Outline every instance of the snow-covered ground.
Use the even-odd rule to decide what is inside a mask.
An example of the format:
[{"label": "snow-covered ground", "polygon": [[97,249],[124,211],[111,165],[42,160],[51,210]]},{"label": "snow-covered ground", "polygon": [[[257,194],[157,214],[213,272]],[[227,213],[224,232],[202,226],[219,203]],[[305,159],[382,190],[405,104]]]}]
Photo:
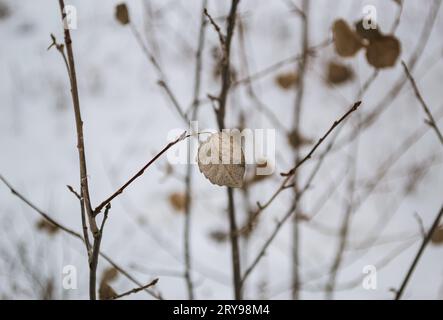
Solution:
[{"label": "snow-covered ground", "polygon": [[[2,1],[11,12],[0,20],[0,173],[36,205],[67,226],[81,232],[79,204],[65,185],[79,186],[78,160],[74,119],[67,75],[63,61],[56,49],[47,50],[52,32],[61,43],[63,37],[58,2],[49,0]],[[77,29],[72,32],[83,119],[91,196],[95,205],[109,195],[167,143],[168,133],[173,129],[186,127],[158,84],[158,75],[138,45],[129,27],[120,25],[114,18],[115,1],[72,1],[66,2],[77,8]],[[427,229],[442,204],[443,177],[442,150],[434,132],[430,130],[398,160],[374,192],[352,216],[349,244],[337,282],[336,299],[389,299],[394,296],[390,289],[398,287],[420,243],[420,226],[417,214]],[[167,162],[164,156],[113,203],[101,249],[143,283],[159,276],[157,288],[166,299],[187,298],[183,276],[183,215],[174,211],[167,199],[172,192],[184,192],[185,165],[174,165],[172,174],[166,175]],[[0,184],[0,293],[3,298],[37,298],[34,274],[41,280],[54,278],[54,298],[88,299],[88,270],[84,247],[79,241],[61,233],[52,236],[35,229],[40,217]],[[188,108],[193,98],[195,59],[202,1],[128,1],[132,21],[158,59],[170,86],[182,106]],[[347,184],[344,171],[353,153],[352,146],[330,155],[302,201],[301,212],[309,215],[333,182],[343,182],[314,219],[301,225],[301,299],[322,299],[329,269],[338,244],[337,232],[344,212],[343,205],[347,199]],[[194,165],[194,180],[191,242],[196,296],[207,299],[232,298],[229,242],[217,243],[208,236],[214,230],[228,231],[225,189],[209,183]],[[239,12],[245,25],[245,42],[250,71],[254,72],[301,52],[301,19],[288,8],[287,1],[241,0]],[[338,59],[332,46],[327,46],[311,59],[307,75],[301,127],[306,136],[316,139],[352,104],[362,84],[373,72],[361,51],[355,58],[343,60],[355,70],[355,80],[343,86],[333,87],[324,84],[326,65],[331,58]],[[407,82],[398,96],[380,117],[358,140],[357,180],[374,177],[377,169],[411,133],[424,125],[425,115]],[[291,222],[281,231],[248,281],[245,294],[247,298],[287,299],[291,297]],[[310,44],[315,45],[330,37],[330,26],[338,17],[353,22],[360,19],[364,5],[374,5],[381,30],[388,34],[398,10],[396,1],[336,1],[310,0]],[[441,7],[432,32],[413,73],[429,106],[435,114],[442,114],[443,46],[443,12]],[[443,298],[443,246],[429,245],[403,297],[412,299]],[[402,45],[401,59],[408,60],[421,40],[421,31],[427,20],[432,1],[406,0],[396,34]],[[295,70],[295,64],[288,64],[254,83],[258,96],[289,130],[293,116],[294,91],[283,91],[274,84],[274,76],[280,72]],[[293,194],[287,190],[264,212],[243,256],[243,266],[249,264],[289,206]],[[278,173],[290,169],[293,157],[284,132],[277,127],[276,175],[252,188],[249,201],[253,207],[256,201],[266,201],[282,180]],[[246,113],[246,125],[251,128],[273,128],[273,123],[257,110],[243,86],[232,91],[227,113],[227,126],[236,127],[240,112]],[[359,113],[361,117],[372,111],[404,73],[399,61],[394,68],[383,70],[364,97]],[[218,46],[218,38],[212,27],[207,25],[201,97],[218,93],[219,83],[213,79],[213,48]],[[413,192],[405,194],[404,189],[411,176],[405,174],[413,164],[429,167]],[[78,269],[78,290],[62,290],[63,268],[72,264]],[[365,265],[377,265],[377,290],[365,290],[360,282]],[[217,128],[211,104],[200,106],[199,128]],[[208,10],[214,18],[228,14],[229,2],[208,0]],[[234,66],[242,77],[246,75],[236,34],[232,51]],[[133,284],[120,275],[112,285],[118,293],[132,288]],[[245,221],[244,200],[240,192],[235,192],[238,221]],[[371,248],[355,249],[355,245],[375,234],[379,239]],[[316,159],[302,167],[301,179],[305,181]],[[99,275],[108,265],[104,260],[99,261]],[[127,298],[152,298],[142,292]],[[356,279],[357,283],[349,288],[345,284]],[[357,196],[365,194],[360,185]],[[347,128],[338,138],[346,137]],[[350,129],[355,120],[346,123]],[[153,17],[146,14],[149,7]]]}]

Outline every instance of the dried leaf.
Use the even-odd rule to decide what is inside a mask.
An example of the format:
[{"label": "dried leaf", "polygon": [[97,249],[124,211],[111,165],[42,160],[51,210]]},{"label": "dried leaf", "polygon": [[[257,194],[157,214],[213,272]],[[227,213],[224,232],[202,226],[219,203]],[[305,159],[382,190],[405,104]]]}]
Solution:
[{"label": "dried leaf", "polygon": [[58,227],[47,220],[43,218],[37,222],[36,227],[39,230],[46,232],[50,235],[52,235],[56,234],[59,230],[59,228]]},{"label": "dried leaf", "polygon": [[8,18],[11,14],[11,11],[9,7],[5,2],[1,1],[0,4],[0,20]]},{"label": "dried leaf", "polygon": [[356,31],[359,36],[364,39],[368,40],[369,42],[378,39],[382,38],[383,36],[380,31],[376,27],[375,29],[369,28],[368,29],[363,26],[363,20],[361,20],[356,23],[355,24]]},{"label": "dried leaf", "polygon": [[241,187],[243,184],[243,177],[245,173],[245,160],[243,151],[241,147],[241,135],[224,132],[219,133],[215,133],[210,136],[207,141],[201,144],[198,151],[198,165],[200,170],[207,179],[212,183],[220,186],[237,187]]},{"label": "dried leaf", "polygon": [[341,84],[353,78],[354,74],[351,68],[343,64],[331,61],[328,66],[328,68],[327,81],[332,84]]},{"label": "dried leaf", "polygon": [[432,235],[431,240],[432,243],[438,245],[442,245],[443,243],[443,225],[441,225],[435,229]]},{"label": "dried leaf", "polygon": [[102,278],[102,282],[108,282],[112,281],[116,279],[118,275],[118,271],[116,268],[112,267],[106,269],[103,274]]},{"label": "dried leaf", "polygon": [[104,282],[101,282],[99,289],[99,299],[102,300],[107,300],[112,298],[116,296],[117,294],[113,288],[111,286]]},{"label": "dried leaf", "polygon": [[214,230],[209,233],[209,237],[214,241],[218,243],[220,243],[225,242],[228,238],[228,233],[224,231],[220,230]]},{"label": "dried leaf", "polygon": [[400,42],[393,36],[384,36],[371,42],[367,48],[366,56],[368,63],[376,68],[385,68],[394,66],[400,54]]},{"label": "dried leaf", "polygon": [[169,197],[169,201],[173,208],[178,211],[184,211],[186,207],[186,195],[183,193],[177,192],[173,192]]},{"label": "dried leaf", "polygon": [[117,5],[115,11],[115,18],[123,25],[125,25],[129,23],[130,21],[128,9],[126,4],[125,3],[121,3]]},{"label": "dried leaf", "polygon": [[363,45],[361,39],[349,26],[344,20],[340,19],[335,21],[332,28],[334,41],[335,49],[338,54],[343,57],[350,57],[355,55]]},{"label": "dried leaf", "polygon": [[285,72],[287,73],[282,73],[276,76],[275,81],[278,86],[283,89],[287,90],[297,85],[298,81],[298,77],[296,73],[294,72]]},{"label": "dried leaf", "polygon": [[299,134],[297,130],[294,130],[290,132],[287,137],[290,145],[294,148],[296,148],[310,144],[314,143],[313,142],[313,140]]}]

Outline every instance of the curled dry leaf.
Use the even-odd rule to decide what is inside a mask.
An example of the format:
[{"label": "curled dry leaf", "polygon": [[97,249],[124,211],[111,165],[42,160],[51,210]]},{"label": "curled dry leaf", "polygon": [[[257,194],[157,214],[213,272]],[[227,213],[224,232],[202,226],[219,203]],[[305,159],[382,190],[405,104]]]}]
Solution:
[{"label": "curled dry leaf", "polygon": [[121,3],[117,5],[115,9],[115,18],[123,25],[125,25],[129,23],[130,21],[128,9],[126,4],[125,3]]},{"label": "curled dry leaf", "polygon": [[381,33],[378,28],[365,28],[363,24],[363,19],[355,23],[355,28],[358,35],[363,39],[365,39],[369,41],[369,42],[380,38],[384,36]]},{"label": "curled dry leaf", "polygon": [[177,211],[184,211],[186,207],[186,195],[183,193],[177,192],[173,192],[169,197],[169,201],[172,207]]},{"label": "curled dry leaf", "polygon": [[59,230],[59,228],[55,225],[43,218],[37,222],[36,227],[38,230],[43,231],[49,234],[49,235],[53,235],[57,233]]},{"label": "curled dry leaf", "polygon": [[296,73],[294,72],[286,72],[280,74],[276,76],[275,81],[278,86],[283,89],[287,90],[297,85],[298,81],[298,77]]},{"label": "curled dry leaf", "polygon": [[346,82],[347,81],[352,79],[354,75],[353,70],[349,67],[343,64],[332,61],[331,61],[328,66],[327,79],[328,83],[335,84],[341,84]]},{"label": "curled dry leaf", "polygon": [[443,243],[443,225],[441,225],[435,229],[432,235],[431,240],[432,243],[438,245],[442,245]]},{"label": "curled dry leaf", "polygon": [[400,46],[400,42],[393,36],[381,36],[383,37],[371,41],[366,51],[366,57],[369,64],[376,68],[385,68],[394,66],[400,54],[401,49]]},{"label": "curled dry leaf", "polygon": [[334,41],[335,49],[338,54],[343,57],[350,57],[355,55],[363,46],[361,39],[356,32],[354,32],[344,20],[340,19],[334,22],[332,30],[333,32],[333,37]]},{"label": "curled dry leaf", "polygon": [[243,179],[245,172],[245,159],[243,151],[241,147],[241,135],[224,131],[222,132],[213,134],[204,142],[199,147],[197,158],[199,169],[208,180],[212,183],[220,186],[235,187],[241,187],[243,184]]}]

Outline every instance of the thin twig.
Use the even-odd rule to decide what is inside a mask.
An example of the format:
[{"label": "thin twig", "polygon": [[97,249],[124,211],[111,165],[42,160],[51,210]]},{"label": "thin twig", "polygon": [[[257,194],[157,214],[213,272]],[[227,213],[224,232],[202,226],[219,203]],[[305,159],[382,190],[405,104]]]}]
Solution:
[{"label": "thin twig", "polygon": [[[90,196],[89,193],[88,180],[83,133],[83,123],[82,119],[79,99],[77,82],[74,58],[72,46],[72,42],[69,28],[64,28],[64,38],[67,56],[69,75],[71,86],[71,91],[74,110],[77,134],[77,145],[79,157],[81,192],[85,202],[85,205],[92,233],[98,232],[97,226],[93,218]],[[64,0],[59,0],[60,10],[63,24],[66,18],[66,14],[64,11]]]},{"label": "thin twig", "polygon": [[[286,175],[286,177],[280,186],[277,190],[271,197],[264,206],[260,206],[258,211],[255,214],[255,220],[261,211],[271,203],[284,188],[296,170],[304,163],[308,160],[319,146],[337,126],[347,118],[352,112],[356,111],[361,104],[361,101],[354,104],[350,110],[345,113],[342,117],[335,121],[327,132],[321,137],[317,143],[306,156],[291,169]],[[269,238],[265,242],[262,248],[259,252],[256,257],[251,264],[246,270],[243,275],[242,280],[243,284],[247,278],[264,255],[267,249],[279,231],[281,227],[287,219],[291,216],[294,211],[294,206],[292,205],[283,218],[277,224],[274,230]]]},{"label": "thin twig", "polygon": [[130,27],[133,34],[146,57],[150,62],[153,66],[157,73],[159,78],[158,82],[159,86],[163,88],[171,101],[174,107],[182,119],[183,119],[187,122],[188,121],[187,117],[177,99],[170,88],[167,82],[163,71],[162,70],[160,65],[154,56],[150,51],[143,40],[143,39],[139,32],[135,26],[131,21],[130,23]]},{"label": "thin twig", "polygon": [[144,173],[145,170],[160,157],[170,148],[179,142],[191,136],[190,135],[186,135],[186,131],[175,140],[169,143],[158,153],[146,164],[133,176],[126,182],[116,191],[93,210],[95,216],[109,203],[116,197],[122,193],[128,186]]},{"label": "thin twig", "polygon": [[431,112],[419,91],[418,87],[415,80],[411,74],[405,62],[401,61],[402,65],[404,69],[405,73],[410,81],[413,88],[415,94],[420,103],[428,118],[427,123],[433,128],[439,139],[441,144],[443,144],[443,136]]},{"label": "thin twig", "polygon": [[400,300],[407,285],[425,249],[432,237],[434,232],[438,227],[440,221],[443,215],[443,206],[442,206],[434,220],[434,221],[426,236],[423,240],[421,245],[410,266],[401,284],[400,289],[396,293],[395,300]]},{"label": "thin twig", "polygon": [[357,166],[358,148],[358,144],[359,140],[358,138],[354,140],[355,147],[353,151],[355,155],[350,159],[351,173],[348,184],[347,193],[349,195],[349,199],[346,199],[345,210],[343,218],[341,223],[340,230],[339,244],[330,269],[330,273],[329,278],[325,287],[326,299],[332,299],[334,290],[335,290],[338,272],[341,266],[344,255],[345,250],[348,242],[349,230],[351,222],[355,200],[355,186]]},{"label": "thin twig", "polygon": [[67,186],[69,191],[71,191],[76,197],[79,201],[80,202],[81,216],[82,227],[83,233],[83,237],[85,244],[88,256],[88,260],[91,261],[92,249],[91,244],[89,239],[87,223],[85,210],[84,203],[83,199],[80,194],[75,191],[72,186],[68,185]]},{"label": "thin twig", "polygon": [[222,46],[224,47],[225,45],[225,37],[222,32],[220,28],[217,23],[216,23],[208,12],[206,8],[204,8],[204,14],[209,20],[211,25],[213,26],[219,37],[219,40]]},{"label": "thin twig", "polygon": [[111,299],[113,300],[121,298],[125,296],[127,296],[149,288],[153,286],[157,283],[159,279],[157,278],[156,278],[149,283],[143,286],[136,288],[132,289],[121,294],[116,295],[110,298]]},{"label": "thin twig", "polygon": [[[192,198],[192,179],[191,152],[192,152],[190,140],[188,140],[188,161],[185,179],[185,211],[184,234],[184,249],[185,271],[184,275],[188,292],[188,298],[192,301],[194,298],[194,287],[192,279],[191,248],[190,241]],[[202,7],[198,42],[195,59],[196,59],[196,63],[194,81],[194,94],[191,109],[191,121],[195,121],[197,118],[199,103],[198,98],[200,94],[202,71],[202,52],[204,47],[205,29],[206,24],[204,10],[207,4],[207,0],[202,0]],[[192,135],[195,132],[189,131]]]},{"label": "thin twig", "polygon": [[[303,52],[302,53],[302,58],[299,62],[296,69],[296,73],[299,77],[298,86],[294,89],[296,89],[294,108],[293,132],[294,132],[301,137],[301,119],[304,93],[305,83],[305,76],[308,62],[309,36],[309,26],[308,21],[309,3],[307,0],[303,0],[302,5],[303,18],[302,21],[302,31],[301,44]],[[299,270],[300,261],[299,250],[299,220],[296,213],[292,227],[292,246],[291,250],[292,258],[292,298],[296,301],[299,297],[299,285],[300,281]],[[293,207],[292,211],[297,211],[301,199],[298,188],[298,176],[296,171],[292,176],[293,192],[294,192]],[[298,163],[300,160],[300,148],[298,146],[294,148],[294,163]]]}]

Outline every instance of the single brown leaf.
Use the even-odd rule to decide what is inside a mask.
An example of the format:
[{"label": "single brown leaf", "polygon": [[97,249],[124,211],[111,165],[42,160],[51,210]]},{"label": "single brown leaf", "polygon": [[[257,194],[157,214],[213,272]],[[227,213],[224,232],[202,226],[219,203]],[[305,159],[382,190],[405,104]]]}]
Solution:
[{"label": "single brown leaf", "polygon": [[401,49],[400,46],[400,42],[393,36],[384,36],[380,38],[371,41],[366,51],[366,57],[369,64],[378,69],[381,68],[386,68],[394,66],[400,54]]},{"label": "single brown leaf", "polygon": [[346,82],[347,81],[352,79],[354,75],[353,70],[349,67],[343,64],[332,61],[331,61],[328,66],[327,77],[327,81],[331,84],[341,84]]},{"label": "single brown leaf", "polygon": [[112,267],[111,267],[107,269],[103,272],[102,281],[107,282],[108,282],[112,281],[116,279],[118,275],[118,271],[116,268]]},{"label": "single brown leaf", "polygon": [[289,90],[290,88],[295,87],[298,83],[298,77],[296,73],[294,72],[286,72],[280,74],[276,76],[275,81],[277,85],[281,88],[285,90]]},{"label": "single brown leaf", "polygon": [[99,299],[102,300],[107,300],[111,299],[117,295],[117,294],[113,288],[108,284],[107,283],[102,281],[99,288]]},{"label": "single brown leaf", "polygon": [[209,237],[214,241],[218,243],[220,243],[225,242],[228,238],[228,233],[224,231],[220,230],[214,230],[209,233]]},{"label": "single brown leaf", "polygon": [[293,130],[287,136],[289,144],[294,148],[296,148],[311,144],[313,143],[313,140],[299,134],[297,130]]},{"label": "single brown leaf", "polygon": [[130,21],[128,9],[126,4],[125,3],[121,3],[117,5],[115,9],[115,18],[123,25],[125,25],[129,23]]},{"label": "single brown leaf", "polygon": [[177,211],[184,211],[186,207],[186,195],[183,193],[177,192],[173,192],[169,197],[169,201],[172,207]]},{"label": "single brown leaf", "polygon": [[59,230],[59,228],[58,227],[47,220],[43,218],[37,222],[36,227],[37,229],[45,232],[49,234],[49,235],[53,235],[57,233]]},{"label": "single brown leaf", "polygon": [[332,30],[333,32],[333,37],[334,41],[335,49],[338,54],[343,57],[350,57],[355,55],[363,46],[361,39],[356,32],[354,32],[344,20],[340,19],[334,22]]}]

